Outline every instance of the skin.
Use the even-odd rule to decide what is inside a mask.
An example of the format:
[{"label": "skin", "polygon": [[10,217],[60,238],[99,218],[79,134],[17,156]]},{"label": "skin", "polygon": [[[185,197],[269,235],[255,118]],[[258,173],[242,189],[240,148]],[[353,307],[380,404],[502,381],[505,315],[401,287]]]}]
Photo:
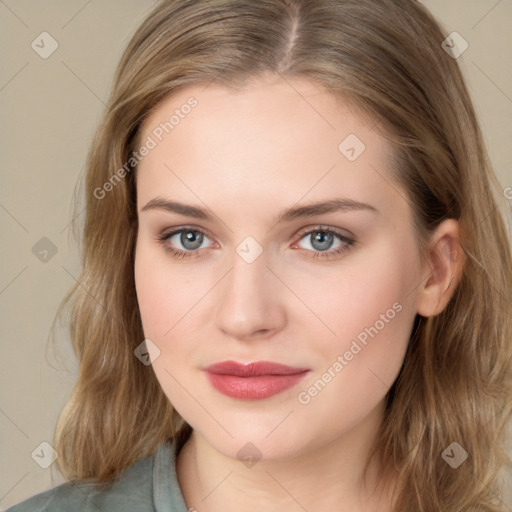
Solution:
[{"label": "skin", "polygon": [[[391,148],[387,140],[345,104],[307,80],[284,80],[270,74],[237,91],[216,84],[190,87],[167,98],[144,122],[140,141],[193,95],[199,103],[141,162],[137,171],[138,238],[136,248],[135,281],[145,335],[161,350],[152,366],[166,396],[194,430],[176,462],[178,478],[187,506],[202,511],[304,510],[391,511],[391,501],[381,492],[392,487],[394,476],[378,487],[375,482],[380,469],[372,462],[366,481],[361,476],[369,449],[383,417],[385,396],[401,368],[416,313],[426,316],[437,314],[446,306],[460,273],[456,255],[459,224],[452,219],[443,221],[431,238],[431,258],[422,266],[405,191],[391,179],[388,164]],[[306,378],[295,387],[265,400],[238,400],[223,395],[212,387],[201,368],[227,359],[243,363],[264,360],[311,369]],[[307,404],[300,403],[297,395],[315,383],[351,346],[352,341],[366,328],[372,326],[397,302],[402,308]],[[284,209],[340,197],[371,204],[379,213],[366,210],[337,211],[275,225],[275,219]],[[356,244],[331,259],[313,258],[320,250],[310,234],[321,225],[356,239]],[[157,237],[173,228],[202,228],[208,234],[189,259],[176,259],[165,247],[186,251],[177,234],[162,244]],[[157,197],[206,208],[214,217],[208,221],[157,209],[142,210],[147,203]],[[355,161],[349,161],[337,148],[349,134],[356,134],[367,148]],[[255,239],[263,252],[250,264],[235,251],[248,235]],[[249,468],[236,455],[248,441],[256,447],[262,459]],[[324,253],[345,245],[336,237]]]}]

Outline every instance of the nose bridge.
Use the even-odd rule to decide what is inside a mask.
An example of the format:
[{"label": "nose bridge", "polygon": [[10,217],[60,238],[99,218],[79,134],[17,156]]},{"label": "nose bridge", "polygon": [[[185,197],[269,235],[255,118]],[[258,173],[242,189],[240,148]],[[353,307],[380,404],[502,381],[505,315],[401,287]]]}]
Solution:
[{"label": "nose bridge", "polygon": [[241,313],[244,308],[249,305],[254,309],[260,308],[264,304],[268,303],[269,289],[271,285],[269,281],[269,271],[267,267],[268,262],[266,257],[263,253],[253,261],[247,260],[236,253],[233,258],[232,269],[227,278],[224,293],[224,304],[232,306],[236,303]]},{"label": "nose bridge", "polygon": [[269,263],[265,253],[261,253],[254,259],[247,257],[247,253],[242,250],[248,248],[242,242],[234,256],[231,270],[225,278],[217,312],[218,327],[227,333],[240,338],[252,336],[256,332],[276,330],[283,320],[284,311],[279,301],[280,294],[277,288],[277,281],[267,267]]}]

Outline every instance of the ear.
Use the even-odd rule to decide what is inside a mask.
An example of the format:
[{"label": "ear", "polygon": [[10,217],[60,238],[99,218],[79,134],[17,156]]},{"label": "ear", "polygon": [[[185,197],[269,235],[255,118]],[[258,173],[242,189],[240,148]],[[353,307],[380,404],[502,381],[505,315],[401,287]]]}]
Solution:
[{"label": "ear", "polygon": [[465,255],[459,240],[459,222],[454,219],[447,219],[438,226],[432,235],[429,244],[429,256],[423,269],[423,281],[419,288],[417,311],[421,316],[428,317],[437,315],[444,310],[451,298],[461,277],[465,259]]}]

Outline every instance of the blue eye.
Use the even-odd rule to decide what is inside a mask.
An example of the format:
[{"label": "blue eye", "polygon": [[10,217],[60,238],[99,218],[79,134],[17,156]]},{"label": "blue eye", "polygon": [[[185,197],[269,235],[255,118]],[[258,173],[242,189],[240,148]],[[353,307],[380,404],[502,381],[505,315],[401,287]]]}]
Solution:
[{"label": "blue eye", "polygon": [[[305,239],[309,241],[312,250],[307,250],[307,252],[312,252],[310,257],[327,259],[331,259],[342,254],[347,251],[356,243],[355,240],[324,226],[319,226],[302,234],[300,240]],[[340,242],[338,246],[332,249],[332,245],[337,238]],[[294,243],[293,248],[297,247],[298,243]]]},{"label": "blue eye", "polygon": [[[200,249],[205,239],[208,238],[205,232],[196,228],[180,228],[182,229],[175,230],[169,233],[166,233],[159,237],[159,241],[163,244],[166,250],[171,253],[172,256],[178,259],[197,256],[193,253],[199,252],[196,249]],[[175,240],[173,246],[178,241],[185,250],[174,249],[170,243],[174,237],[178,237],[176,242]]]},{"label": "blue eye", "polygon": [[[308,239],[312,249],[308,249],[300,248],[307,253],[312,253],[308,257],[328,259],[332,259],[342,254],[350,249],[356,242],[355,240],[324,226],[317,226],[317,227],[301,234],[300,239]],[[186,228],[186,227],[164,233],[158,237],[158,241],[164,246],[165,250],[171,254],[173,258],[180,259],[195,257],[199,256],[199,249],[203,249],[208,247],[203,246],[204,242],[210,239],[204,231],[198,228]],[[292,245],[293,249],[298,248],[298,241]],[[338,239],[338,245],[332,249],[332,245]],[[176,249],[175,245],[181,245],[182,249]]]}]

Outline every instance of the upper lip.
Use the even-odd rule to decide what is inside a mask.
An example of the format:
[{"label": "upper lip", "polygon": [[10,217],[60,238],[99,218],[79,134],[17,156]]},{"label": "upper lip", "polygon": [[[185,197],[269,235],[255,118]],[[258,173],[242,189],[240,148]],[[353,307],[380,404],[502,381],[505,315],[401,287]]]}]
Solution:
[{"label": "upper lip", "polygon": [[261,361],[243,364],[233,361],[225,361],[223,362],[215,363],[204,368],[205,371],[220,375],[230,375],[244,377],[253,377],[267,375],[290,375],[302,373],[308,371],[308,368],[293,367],[273,362],[265,361]]}]

